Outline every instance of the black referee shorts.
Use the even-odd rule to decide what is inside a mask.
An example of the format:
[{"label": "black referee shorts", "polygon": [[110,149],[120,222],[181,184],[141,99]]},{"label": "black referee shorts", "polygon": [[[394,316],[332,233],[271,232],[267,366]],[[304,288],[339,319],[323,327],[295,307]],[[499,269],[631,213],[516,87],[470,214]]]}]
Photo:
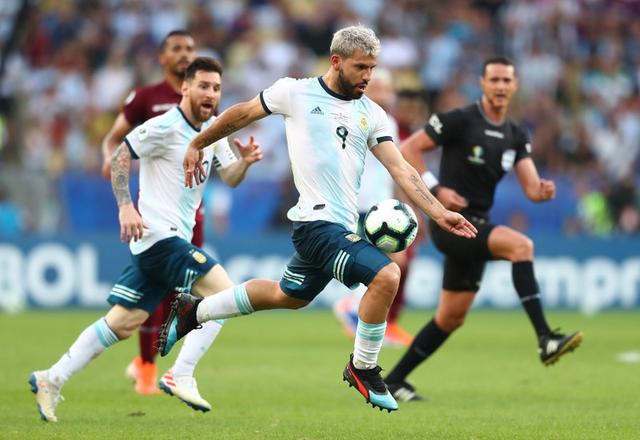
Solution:
[{"label": "black referee shorts", "polygon": [[429,220],[430,237],[437,249],[445,255],[442,287],[447,290],[456,291],[470,291],[477,292],[480,288],[482,278],[486,262],[494,259],[488,248],[488,238],[491,231],[496,225],[489,223],[486,219],[467,215],[468,220],[472,222],[478,231],[477,235],[474,239],[469,239],[455,235],[442,229],[433,221]]}]

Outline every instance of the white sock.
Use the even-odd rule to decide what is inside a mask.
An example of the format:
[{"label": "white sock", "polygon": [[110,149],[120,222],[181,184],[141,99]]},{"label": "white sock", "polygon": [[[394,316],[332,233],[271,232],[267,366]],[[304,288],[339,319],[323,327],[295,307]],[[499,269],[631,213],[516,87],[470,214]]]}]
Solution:
[{"label": "white sock", "polygon": [[370,324],[358,319],[354,348],[353,365],[358,369],[372,369],[376,367],[378,355],[381,349],[383,342],[386,326],[386,321],[378,324]]},{"label": "white sock", "polygon": [[84,330],[74,342],[69,349],[48,371],[49,380],[60,388],[71,376],[84,367],[93,359],[103,352],[105,349],[119,341],[115,333],[109,328],[104,317],[102,317]]},{"label": "white sock", "polygon": [[204,298],[199,304],[196,313],[197,319],[200,324],[211,320],[231,318],[236,316],[249,314],[254,312],[248,297],[245,284],[242,284],[226,289],[220,292]]},{"label": "white sock", "polygon": [[202,328],[194,330],[188,333],[172,368],[173,376],[193,376],[196,365],[207,351],[219,333],[224,323],[224,320],[215,320],[202,323]]}]

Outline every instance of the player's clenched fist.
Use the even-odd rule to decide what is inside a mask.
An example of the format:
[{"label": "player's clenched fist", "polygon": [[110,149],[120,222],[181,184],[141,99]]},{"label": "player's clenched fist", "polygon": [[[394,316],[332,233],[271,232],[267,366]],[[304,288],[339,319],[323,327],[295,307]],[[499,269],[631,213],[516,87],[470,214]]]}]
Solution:
[{"label": "player's clenched fist", "polygon": [[555,183],[551,180],[541,179],[540,181],[539,192],[540,200],[544,201],[554,199],[556,191]]}]

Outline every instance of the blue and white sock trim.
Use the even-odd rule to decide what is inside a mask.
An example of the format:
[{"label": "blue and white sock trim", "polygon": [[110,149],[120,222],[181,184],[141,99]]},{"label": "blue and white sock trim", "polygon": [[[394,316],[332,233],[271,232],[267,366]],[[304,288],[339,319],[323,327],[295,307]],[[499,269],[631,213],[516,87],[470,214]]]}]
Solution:
[{"label": "blue and white sock trim", "polygon": [[102,345],[106,348],[118,342],[119,340],[117,336],[113,331],[108,325],[105,318],[103,316],[92,325],[92,326]]},{"label": "blue and white sock trim", "polygon": [[383,339],[385,334],[386,326],[387,325],[386,321],[376,324],[370,324],[358,319],[357,330],[356,329],[357,334],[361,339],[369,341],[379,341]]},{"label": "blue and white sock trim", "polygon": [[235,301],[240,313],[244,315],[252,313],[255,311],[250,303],[246,289],[245,284],[241,284],[234,287],[233,292]]}]

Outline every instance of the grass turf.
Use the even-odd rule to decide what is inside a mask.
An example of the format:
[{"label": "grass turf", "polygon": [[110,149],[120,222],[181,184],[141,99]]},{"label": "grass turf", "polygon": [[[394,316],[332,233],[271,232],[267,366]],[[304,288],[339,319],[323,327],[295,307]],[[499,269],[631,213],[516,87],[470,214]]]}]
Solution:
[{"label": "grass turf", "polygon": [[[431,360],[414,371],[409,379],[430,399],[426,402],[404,403],[396,413],[379,412],[364,404],[364,399],[342,381],[341,373],[352,347],[328,311],[268,312],[228,321],[220,337],[196,370],[201,393],[215,408],[208,414],[197,413],[169,395],[138,396],[123,378],[123,369],[137,351],[136,339],[113,346],[67,384],[62,392],[66,399],[58,408],[58,424],[41,422],[27,382],[30,371],[49,367],[67,348],[77,335],[102,314],[94,311],[36,312],[0,316],[0,340],[3,352],[0,373],[0,439],[35,438],[238,439],[410,439],[425,438],[450,439],[541,439],[638,438],[640,431],[640,365],[617,362],[618,352],[640,350],[639,314],[635,312],[604,313],[591,317],[570,313],[549,313],[551,324],[561,323],[566,331],[580,328],[585,331],[585,342],[576,352],[566,355],[555,366],[543,367],[537,357],[535,339],[523,312],[472,311],[464,327]],[[409,311],[403,316],[402,324],[413,333],[431,316],[431,312]],[[383,348],[379,363],[389,370],[404,352],[400,348]],[[159,360],[159,373],[169,367],[175,353]]]}]

